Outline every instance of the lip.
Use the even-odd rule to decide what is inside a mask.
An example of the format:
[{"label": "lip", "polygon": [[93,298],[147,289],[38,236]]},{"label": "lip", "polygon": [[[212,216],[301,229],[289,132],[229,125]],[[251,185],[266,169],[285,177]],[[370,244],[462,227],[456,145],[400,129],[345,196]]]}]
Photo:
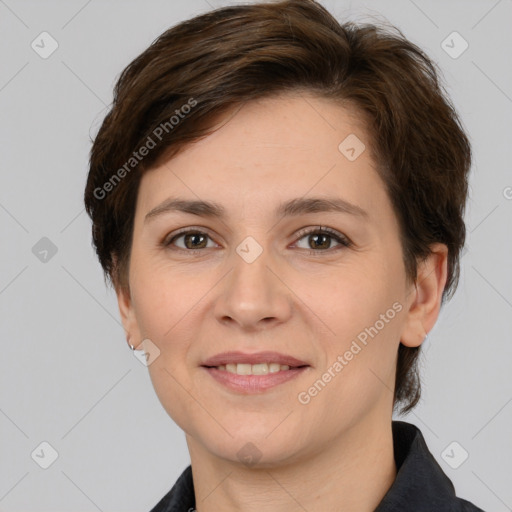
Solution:
[{"label": "lip", "polygon": [[232,373],[212,367],[204,367],[204,370],[208,372],[212,378],[232,391],[244,394],[257,394],[296,378],[303,373],[308,370],[309,366],[305,366],[298,368],[291,368],[287,370],[265,375],[240,375]]},{"label": "lip", "polygon": [[204,367],[214,367],[227,364],[254,364],[266,362],[270,363],[273,362],[282,365],[286,365],[290,366],[290,369],[305,366],[311,366],[307,363],[289,355],[283,354],[273,351],[263,351],[251,353],[245,353],[238,351],[228,351],[216,355],[205,360],[201,365]]}]

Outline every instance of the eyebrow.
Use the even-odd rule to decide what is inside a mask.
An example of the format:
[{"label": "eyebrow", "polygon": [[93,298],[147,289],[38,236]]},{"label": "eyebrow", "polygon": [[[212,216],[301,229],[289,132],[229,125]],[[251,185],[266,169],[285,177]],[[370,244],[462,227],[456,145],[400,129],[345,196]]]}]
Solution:
[{"label": "eyebrow", "polygon": [[[279,205],[274,213],[279,217],[292,216],[297,216],[309,213],[332,212],[343,213],[353,215],[367,220],[369,217],[368,213],[360,207],[338,197],[316,197],[311,198],[295,198]],[[226,215],[226,211],[223,206],[215,202],[199,200],[188,200],[176,198],[169,198],[146,214],[144,222],[146,222],[161,215],[173,212],[181,212],[211,218],[225,219]]]}]

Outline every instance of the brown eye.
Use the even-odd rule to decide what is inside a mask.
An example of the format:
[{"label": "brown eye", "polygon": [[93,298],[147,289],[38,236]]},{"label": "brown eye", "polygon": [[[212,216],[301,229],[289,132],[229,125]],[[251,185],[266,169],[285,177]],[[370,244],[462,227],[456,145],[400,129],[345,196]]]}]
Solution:
[{"label": "brown eye", "polygon": [[[179,234],[175,236],[165,243],[166,246],[176,245],[179,248],[185,250],[191,250],[208,248],[207,244],[208,242],[209,236],[205,233],[198,231],[187,231]],[[175,242],[181,239],[183,240],[182,244]]]},{"label": "brown eye", "polygon": [[325,252],[332,248],[333,239],[339,246],[346,247],[350,247],[351,243],[348,239],[339,233],[329,228],[317,227],[319,228],[302,231],[300,234],[301,236],[299,240],[306,239],[307,247],[299,247],[307,250],[311,253]]}]

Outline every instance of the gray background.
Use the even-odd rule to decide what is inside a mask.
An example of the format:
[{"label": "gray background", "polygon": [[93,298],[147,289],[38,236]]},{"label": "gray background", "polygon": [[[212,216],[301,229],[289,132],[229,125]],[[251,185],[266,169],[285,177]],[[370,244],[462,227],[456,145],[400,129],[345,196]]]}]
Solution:
[{"label": "gray background", "polygon": [[[1,164],[0,207],[1,236],[0,297],[2,356],[0,360],[0,511],[147,511],[167,492],[189,461],[184,435],[163,410],[151,386],[147,370],[127,348],[114,293],[105,287],[101,270],[91,247],[90,223],[82,204],[91,134],[94,138],[112,97],[112,87],[121,70],[167,28],[181,20],[231,2],[208,0],[166,1],[43,1],[0,0],[0,115]],[[349,2],[321,1],[339,20],[376,21],[381,18],[397,25],[407,37],[424,49],[442,68],[446,86],[472,140],[474,155],[467,219],[468,239],[459,288],[453,300],[445,307],[426,344],[422,365],[424,392],[420,405],[403,420],[419,425],[431,451],[454,484],[459,495],[493,512],[512,511],[512,388],[511,371],[512,286],[511,253],[512,188],[510,126],[512,107],[511,35],[512,7],[511,0],[431,2],[416,0]],[[30,45],[45,30],[58,42],[58,49],[45,60]],[[470,44],[467,50],[453,59],[440,44],[455,30]],[[51,453],[38,445],[46,440],[59,454],[49,469],[42,469],[30,454],[40,463]],[[470,456],[455,470],[441,454],[454,441],[458,442],[449,461],[459,460],[465,449]],[[43,236],[51,240],[58,252],[45,254]],[[453,52],[462,47],[455,39]]]}]

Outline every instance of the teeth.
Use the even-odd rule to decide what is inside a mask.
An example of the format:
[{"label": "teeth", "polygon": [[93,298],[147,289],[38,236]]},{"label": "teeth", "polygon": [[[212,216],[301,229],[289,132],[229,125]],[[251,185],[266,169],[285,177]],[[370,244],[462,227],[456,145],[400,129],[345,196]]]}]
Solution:
[{"label": "teeth", "polygon": [[277,363],[270,363],[269,366],[269,371],[270,373],[274,373],[283,370],[288,370],[289,368],[289,366],[285,365],[281,365]]},{"label": "teeth", "polygon": [[287,365],[281,365],[277,363],[261,363],[250,365],[252,364],[245,364],[231,364],[221,365],[217,367],[217,369],[240,375],[266,375],[269,373],[276,373],[276,372],[289,370],[290,367]]}]

